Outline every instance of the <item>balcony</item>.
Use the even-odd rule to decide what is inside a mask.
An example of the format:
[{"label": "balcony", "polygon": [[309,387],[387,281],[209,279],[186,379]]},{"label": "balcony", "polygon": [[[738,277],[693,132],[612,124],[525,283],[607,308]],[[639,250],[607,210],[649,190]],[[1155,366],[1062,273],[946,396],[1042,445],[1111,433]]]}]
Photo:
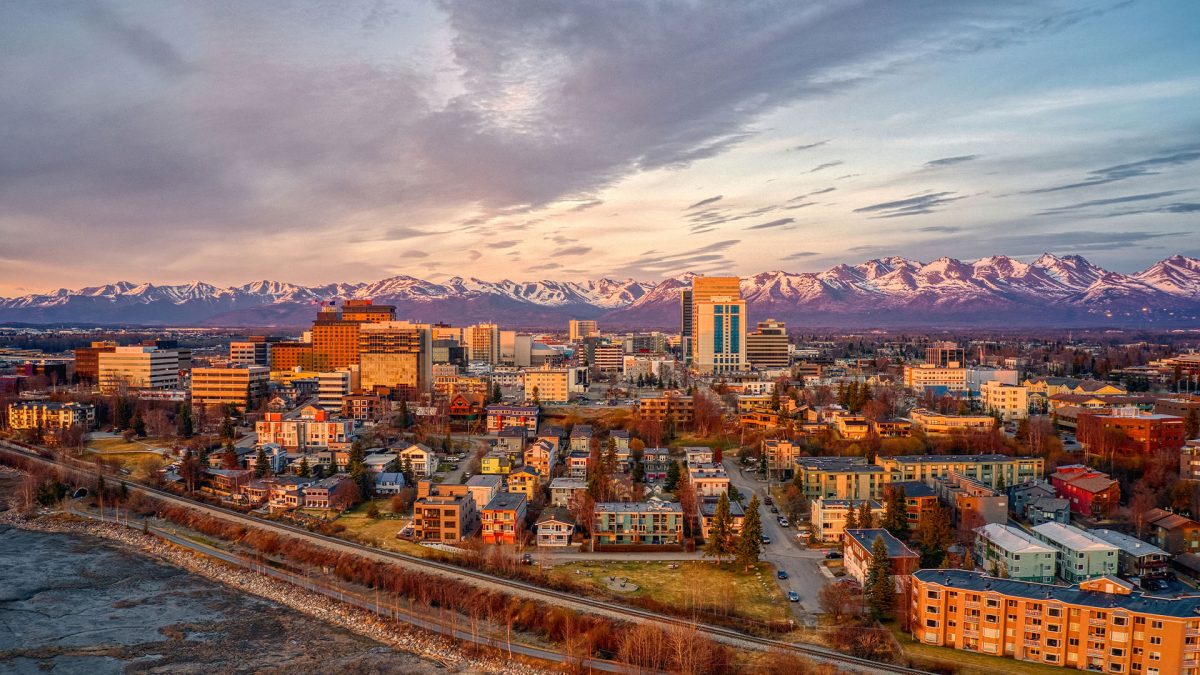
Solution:
[{"label": "balcony", "polygon": [[1039,648],[1042,646],[1041,642],[1038,640],[1034,640],[1026,638],[1023,642],[1024,646],[1028,647]]},{"label": "balcony", "polygon": [[1185,630],[1185,635],[1191,637],[1200,636],[1200,628],[1190,628]]},{"label": "balcony", "polygon": [[1025,616],[1031,618],[1040,618],[1043,616],[1043,612],[1039,610],[1026,610]]},{"label": "balcony", "polygon": [[1103,649],[1088,649],[1086,652],[1087,656],[1097,658],[1102,658],[1106,655]]},{"label": "balcony", "polygon": [[1105,627],[1109,624],[1107,619],[1089,618],[1088,623],[1090,626]]}]

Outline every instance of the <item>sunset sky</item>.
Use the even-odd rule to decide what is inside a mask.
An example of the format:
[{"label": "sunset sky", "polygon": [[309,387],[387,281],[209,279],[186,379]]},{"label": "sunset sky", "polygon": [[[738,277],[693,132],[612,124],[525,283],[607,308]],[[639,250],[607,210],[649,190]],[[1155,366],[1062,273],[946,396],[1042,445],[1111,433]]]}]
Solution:
[{"label": "sunset sky", "polygon": [[890,254],[918,259],[1078,253],[1113,270],[1131,272],[1173,253],[1200,255],[1200,2],[1193,0],[1039,2],[930,0],[731,2],[517,1],[143,2],[44,0],[0,4],[0,296],[117,281],[241,283],[263,278],[300,283],[367,281],[400,274],[440,280],[455,275],[494,279],[633,277],[650,281],[681,272],[813,271]]}]

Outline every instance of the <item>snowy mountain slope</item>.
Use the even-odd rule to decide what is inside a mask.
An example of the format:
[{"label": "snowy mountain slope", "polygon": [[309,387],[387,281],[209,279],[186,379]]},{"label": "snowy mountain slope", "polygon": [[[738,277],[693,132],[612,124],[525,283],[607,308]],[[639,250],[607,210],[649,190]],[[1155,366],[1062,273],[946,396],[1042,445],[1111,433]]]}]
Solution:
[{"label": "snowy mountain slope", "polygon": [[[1081,257],[1045,255],[1027,263],[1005,256],[990,256],[971,262],[945,257],[926,263],[895,257],[870,260],[856,265],[839,265],[819,273],[765,272],[743,278],[741,286],[752,320],[774,317],[796,325],[916,325],[934,322],[959,324],[1038,325],[1188,323],[1200,316],[1200,260],[1176,254],[1132,276],[1104,270]],[[301,326],[309,321],[319,301],[372,298],[376,303],[397,305],[398,316],[430,321],[494,320],[512,326],[557,325],[569,318],[601,318],[609,326],[675,327],[678,323],[679,292],[695,275],[687,273],[655,283],[605,278],[587,281],[493,281],[456,277],[440,283],[403,275],[368,283],[306,286],[267,280],[222,288],[198,281],[177,285],[126,282],[0,299],[0,321],[39,323],[51,322]]]}]

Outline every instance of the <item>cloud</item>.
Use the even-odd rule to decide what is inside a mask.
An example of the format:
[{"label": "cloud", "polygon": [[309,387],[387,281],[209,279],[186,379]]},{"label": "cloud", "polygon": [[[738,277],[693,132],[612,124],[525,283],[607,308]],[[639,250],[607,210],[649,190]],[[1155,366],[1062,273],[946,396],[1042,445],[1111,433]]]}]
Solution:
[{"label": "cloud", "polygon": [[776,228],[791,224],[796,219],[788,217],[759,224],[745,228],[747,230],[759,230]]},{"label": "cloud", "polygon": [[969,155],[957,156],[937,159],[927,162],[922,166],[926,169],[932,169],[955,165],[979,159],[980,155],[974,154]]},{"label": "cloud", "polygon": [[516,246],[522,242],[519,240],[502,240],[504,241],[499,241],[489,244],[489,248],[499,249],[503,249],[510,248]]},{"label": "cloud", "polygon": [[791,147],[788,151],[802,151],[811,149],[819,147],[829,143],[831,139],[828,139],[808,144],[803,144]]},{"label": "cloud", "polygon": [[575,256],[587,254],[593,250],[591,246],[577,245],[561,248],[556,250],[550,255],[559,256]]},{"label": "cloud", "polygon": [[685,210],[688,211],[720,201],[723,197],[723,195],[719,195],[701,200],[685,208]]},{"label": "cloud", "polygon": [[643,278],[675,274],[687,271],[704,271],[732,267],[733,263],[725,257],[723,252],[740,243],[741,239],[729,239],[714,242],[686,252],[667,255],[644,255],[615,267],[612,273],[637,278]]},{"label": "cloud", "polygon": [[808,173],[814,173],[830,168],[842,165],[844,162],[840,160],[824,163],[819,165],[807,172]]},{"label": "cloud", "polygon": [[925,227],[917,228],[917,231],[924,232],[947,233],[951,233],[961,231],[962,227],[952,226],[927,226]]},{"label": "cloud", "polygon": [[443,234],[448,233],[445,230],[437,231],[408,226],[399,226],[390,228],[383,233],[379,239],[386,240],[401,240]]},{"label": "cloud", "polygon": [[414,258],[421,259],[429,257],[430,254],[427,252],[419,250],[411,250],[406,253],[402,254],[402,257]]},{"label": "cloud", "polygon": [[480,259],[483,254],[476,250],[467,250],[467,256],[469,261],[473,262]]},{"label": "cloud", "polygon": [[1119,210],[1109,214],[1110,217],[1124,216],[1142,214],[1185,214],[1200,213],[1200,203],[1190,202],[1178,202],[1157,206],[1124,210]]},{"label": "cloud", "polygon": [[1163,154],[1133,162],[1111,166],[1089,172],[1088,178],[1080,181],[1051,187],[1029,190],[1026,194],[1035,194],[1050,193],[1108,184],[1144,176],[1157,175],[1164,169],[1181,166],[1200,160],[1200,146],[1191,145]]},{"label": "cloud", "polygon": [[1036,215],[1051,215],[1103,206],[1148,201],[1174,196],[1188,192],[1187,190],[1172,190],[1167,191],[1129,195],[1111,198],[1092,200],[1046,209]]},{"label": "cloud", "polygon": [[854,213],[877,213],[877,218],[885,218],[900,217],[932,213],[939,208],[948,204],[966,198],[962,196],[955,196],[955,192],[946,191],[930,193],[894,201],[879,203],[854,209]]},{"label": "cloud", "polygon": [[603,200],[593,199],[578,204],[567,211],[570,212],[581,212],[604,204]]},{"label": "cloud", "polygon": [[812,251],[800,251],[782,257],[780,260],[795,260],[818,256],[820,254]]}]

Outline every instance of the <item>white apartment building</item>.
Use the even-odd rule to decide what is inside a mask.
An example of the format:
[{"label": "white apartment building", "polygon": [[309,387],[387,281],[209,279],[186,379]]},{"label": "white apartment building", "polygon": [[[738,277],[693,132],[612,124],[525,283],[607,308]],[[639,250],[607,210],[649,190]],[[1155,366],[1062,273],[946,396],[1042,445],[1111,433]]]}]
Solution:
[{"label": "white apartment building", "polygon": [[1058,576],[1065,582],[1072,584],[1099,576],[1117,574],[1119,561],[1119,548],[1097,537],[1078,528],[1056,522],[1047,522],[1033,528],[1034,537],[1058,550]]}]

